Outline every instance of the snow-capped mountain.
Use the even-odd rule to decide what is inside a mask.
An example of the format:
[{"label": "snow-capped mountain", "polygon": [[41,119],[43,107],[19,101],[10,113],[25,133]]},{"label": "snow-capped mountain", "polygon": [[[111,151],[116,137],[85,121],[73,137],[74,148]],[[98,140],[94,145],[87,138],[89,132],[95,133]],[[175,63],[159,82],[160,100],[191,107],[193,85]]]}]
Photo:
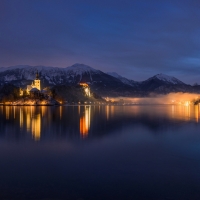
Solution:
[{"label": "snow-capped mountain", "polygon": [[158,74],[147,80],[156,79],[157,79],[166,83],[173,84],[185,84],[183,82],[174,77],[166,75],[161,73],[162,74]]},{"label": "snow-capped mountain", "polygon": [[123,83],[131,86],[135,86],[139,85],[139,82],[133,81],[135,80],[130,80],[126,78],[121,76],[115,72],[107,72],[107,74],[114,77],[118,79]]},{"label": "snow-capped mountain", "polygon": [[37,71],[38,71],[41,82],[42,87],[48,86],[59,85],[75,85],[81,82],[85,82],[89,84],[92,89],[102,95],[110,96],[110,94],[119,95],[119,94],[126,95],[127,92],[132,94],[133,87],[123,83],[118,79],[103,72],[82,64],[76,64],[69,67],[63,68],[52,67],[38,66],[29,66],[25,65],[21,66],[14,66],[6,68],[0,68],[0,84],[11,83],[21,87],[26,87],[26,85],[31,83],[31,81],[35,79],[35,75]]},{"label": "snow-capped mountain", "polygon": [[192,86],[186,84],[174,77],[163,74],[158,74],[150,78],[145,81],[141,82],[140,89],[141,87],[141,90],[146,92],[147,93],[157,93],[164,94],[172,92],[194,92],[194,88],[192,88]]},{"label": "snow-capped mountain", "polygon": [[81,82],[87,82],[90,86],[92,90],[100,95],[105,96],[146,96],[150,93],[157,93],[161,94],[173,92],[199,92],[197,86],[196,88],[186,84],[179,80],[174,77],[162,74],[158,74],[142,82],[137,82],[126,78],[121,76],[114,72],[110,73],[106,73],[83,64],[76,64],[69,67],[63,68],[54,67],[38,66],[19,65],[6,68],[0,68],[0,85],[7,83],[11,83],[17,86],[24,87],[32,82],[35,78],[36,72],[38,71],[41,82],[42,87],[58,85],[75,85]]},{"label": "snow-capped mountain", "polygon": [[[96,70],[88,66],[81,64],[76,64],[72,66],[64,68],[51,67],[41,66],[34,66],[22,65],[14,66],[6,68],[0,68],[0,81],[7,82],[17,81],[15,80],[21,81],[34,80],[36,72],[38,71],[41,80],[47,84],[52,85],[71,83],[71,84],[75,83],[75,84],[81,81],[93,82],[92,81],[92,76],[97,74],[101,74],[102,72],[98,70]],[[83,80],[83,79],[87,79],[88,80]]]}]

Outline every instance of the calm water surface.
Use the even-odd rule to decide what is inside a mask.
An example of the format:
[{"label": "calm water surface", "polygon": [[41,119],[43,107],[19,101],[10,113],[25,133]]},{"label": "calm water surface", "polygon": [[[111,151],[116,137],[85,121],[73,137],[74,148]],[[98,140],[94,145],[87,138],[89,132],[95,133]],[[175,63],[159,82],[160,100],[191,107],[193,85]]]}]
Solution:
[{"label": "calm water surface", "polygon": [[75,199],[79,200],[120,199],[200,199],[200,106],[150,105],[136,106],[82,106],[48,107],[43,106],[33,107],[18,107],[0,106],[0,199]]}]

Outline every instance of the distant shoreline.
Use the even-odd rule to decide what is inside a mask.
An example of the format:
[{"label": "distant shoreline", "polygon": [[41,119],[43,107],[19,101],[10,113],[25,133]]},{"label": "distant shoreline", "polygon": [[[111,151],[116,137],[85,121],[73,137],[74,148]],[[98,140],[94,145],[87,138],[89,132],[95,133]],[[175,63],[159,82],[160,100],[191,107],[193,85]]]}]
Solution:
[{"label": "distant shoreline", "polygon": [[62,107],[67,106],[143,106],[147,105],[156,106],[163,105],[167,106],[171,105],[180,106],[193,106],[198,105],[200,104],[195,104],[193,103],[189,105],[179,104],[175,104],[171,103],[167,104],[166,102],[166,104],[162,103],[164,104],[158,103],[145,103],[129,104],[111,104],[107,103],[93,104],[6,104],[0,103],[0,106],[17,106],[17,107],[21,106],[25,107],[23,106],[64,106]]}]

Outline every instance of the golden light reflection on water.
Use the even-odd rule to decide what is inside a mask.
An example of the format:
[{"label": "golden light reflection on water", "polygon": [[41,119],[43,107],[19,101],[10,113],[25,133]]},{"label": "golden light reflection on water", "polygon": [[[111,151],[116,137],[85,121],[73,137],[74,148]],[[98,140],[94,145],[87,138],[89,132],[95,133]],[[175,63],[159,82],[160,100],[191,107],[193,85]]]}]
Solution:
[{"label": "golden light reflection on water", "polygon": [[31,138],[37,141],[41,139],[42,129],[47,130],[53,123],[56,128],[56,132],[60,127],[60,134],[65,127],[68,126],[67,123],[72,122],[71,128],[74,128],[75,132],[77,130],[81,138],[87,138],[91,128],[91,124],[95,122],[98,126],[100,123],[104,123],[103,120],[115,122],[117,120],[122,120],[128,118],[147,117],[152,120],[157,119],[161,117],[161,119],[168,118],[166,119],[185,121],[192,121],[199,124],[200,110],[200,105],[149,105],[145,106],[141,105],[129,106],[96,106],[85,106],[61,107],[31,106],[25,106],[21,107],[17,106],[0,106],[0,113],[4,120],[14,122],[14,127],[17,123],[20,131],[30,133]]},{"label": "golden light reflection on water", "polygon": [[107,105],[106,108],[106,119],[109,120],[109,116],[110,112],[109,110],[110,106]]},{"label": "golden light reflection on water", "polygon": [[15,112],[16,108],[15,105],[13,108],[14,111],[13,114],[15,120],[15,116],[16,110]]},{"label": "golden light reflection on water", "polygon": [[171,110],[172,114],[172,118],[174,118],[175,109],[173,104]]},{"label": "golden light reflection on water", "polygon": [[80,118],[80,134],[81,138],[85,138],[89,135],[88,134],[90,128],[91,112],[91,106],[85,106],[84,108],[84,112],[82,116]]},{"label": "golden light reflection on water", "polygon": [[126,115],[130,116],[134,116],[136,117],[140,115],[146,115],[153,119],[154,117],[158,116],[167,117],[167,118],[176,120],[193,121],[199,122],[200,108],[199,104],[195,106],[193,105],[186,104],[184,105],[146,105],[126,106],[105,106],[105,116],[107,120],[110,120],[116,117],[121,115],[126,116]]},{"label": "golden light reflection on water", "polygon": [[41,106],[42,116],[43,117],[44,117],[47,111],[47,106]]},{"label": "golden light reflection on water", "polygon": [[31,113],[27,111],[26,122],[27,127],[27,131],[30,131],[31,129]]},{"label": "golden light reflection on water", "polygon": [[195,113],[195,119],[198,124],[199,120],[200,109],[199,105],[195,105],[194,107]]},{"label": "golden light reflection on water", "polygon": [[9,119],[10,115],[10,107],[8,106],[6,106],[6,119]]},{"label": "golden light reflection on water", "polygon": [[24,109],[20,108],[20,128],[24,127],[23,126],[23,121],[24,123],[23,118],[23,110]]},{"label": "golden light reflection on water", "polygon": [[80,106],[78,106],[78,113],[80,116]]},{"label": "golden light reflection on water", "polygon": [[172,112],[171,114],[172,118],[185,120],[188,121],[192,119],[191,114],[192,114],[191,111],[191,106],[187,105],[178,105],[176,106],[172,105]]},{"label": "golden light reflection on water", "polygon": [[111,105],[111,116],[114,116],[114,110],[115,110],[113,105],[112,107]]},{"label": "golden light reflection on water", "polygon": [[31,107],[26,107],[20,108],[19,113],[20,114],[19,118],[20,128],[26,128],[27,132],[30,132],[32,136],[32,138],[36,141],[40,140],[41,134],[41,118],[43,114],[44,116],[44,108],[39,108],[39,110],[38,112],[38,108],[37,108],[33,106],[29,106]]},{"label": "golden light reflection on water", "polygon": [[32,130],[31,128],[32,135],[35,141],[36,141],[40,140],[41,134],[41,116],[42,115],[39,114],[35,115],[32,119],[31,124]]}]

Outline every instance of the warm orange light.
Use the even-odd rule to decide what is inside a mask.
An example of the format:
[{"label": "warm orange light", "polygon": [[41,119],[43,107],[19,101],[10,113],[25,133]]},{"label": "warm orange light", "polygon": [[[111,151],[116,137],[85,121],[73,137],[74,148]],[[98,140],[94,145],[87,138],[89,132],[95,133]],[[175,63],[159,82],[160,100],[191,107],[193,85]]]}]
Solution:
[{"label": "warm orange light", "polygon": [[80,83],[79,85],[81,86],[88,87],[88,84],[86,83]]},{"label": "warm orange light", "polygon": [[27,127],[27,131],[30,131],[31,125],[31,116],[30,109],[28,109],[27,112],[26,119]]},{"label": "warm orange light", "polygon": [[35,140],[36,141],[40,140],[41,134],[41,115],[39,114],[37,115],[33,118],[32,119],[32,135]]},{"label": "warm orange light", "polygon": [[106,119],[109,120],[109,114],[110,114],[109,110],[109,106],[107,104],[106,109]]},{"label": "warm orange light", "polygon": [[83,115],[80,119],[80,134],[82,138],[86,138],[88,135],[88,134],[90,127],[90,114],[91,110],[89,109],[91,109],[89,105],[89,107],[85,106],[85,110],[84,117]]},{"label": "warm orange light", "polygon": [[20,128],[24,127],[23,126],[23,122],[24,124],[23,119],[23,111],[20,107]]},{"label": "warm orange light", "polygon": [[85,117],[84,116],[80,118],[80,133],[82,138],[86,138],[88,135],[88,126],[87,126]]},{"label": "warm orange light", "polygon": [[6,106],[6,119],[9,119],[10,117],[10,107],[8,106]]},{"label": "warm orange light", "polygon": [[194,107],[194,111],[196,122],[199,122],[199,107],[200,109],[199,105],[195,105]]},{"label": "warm orange light", "polygon": [[190,101],[185,101],[184,104],[185,106],[189,106],[190,105]]}]

